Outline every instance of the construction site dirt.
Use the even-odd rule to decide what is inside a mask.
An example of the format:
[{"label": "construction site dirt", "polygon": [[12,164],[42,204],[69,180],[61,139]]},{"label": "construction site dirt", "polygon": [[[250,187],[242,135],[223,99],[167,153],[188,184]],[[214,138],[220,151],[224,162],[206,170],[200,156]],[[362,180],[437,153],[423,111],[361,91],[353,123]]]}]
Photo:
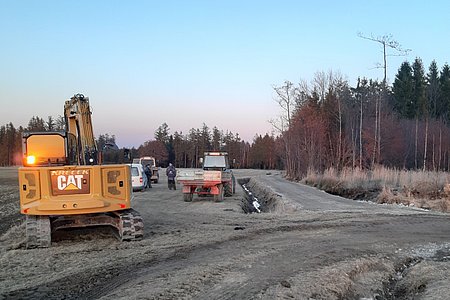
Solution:
[{"label": "construction site dirt", "polygon": [[233,170],[237,179],[246,178],[246,185],[261,203],[263,212],[247,214],[243,210],[246,194],[241,186],[236,187],[236,194],[215,203],[212,198],[195,196],[192,202],[184,202],[180,184],[176,190],[169,190],[165,175],[150,189],[134,194],[133,207],[142,215],[145,227],[143,240],[134,242],[119,242],[108,227],[79,229],[54,233],[52,247],[26,250],[23,243],[25,232],[23,223],[24,217],[19,214],[19,195],[16,168],[0,168],[0,234],[0,299],[448,299],[450,292],[450,215],[394,205],[380,205],[368,202],[350,200],[327,194],[314,188],[285,180],[281,171],[246,170]]}]

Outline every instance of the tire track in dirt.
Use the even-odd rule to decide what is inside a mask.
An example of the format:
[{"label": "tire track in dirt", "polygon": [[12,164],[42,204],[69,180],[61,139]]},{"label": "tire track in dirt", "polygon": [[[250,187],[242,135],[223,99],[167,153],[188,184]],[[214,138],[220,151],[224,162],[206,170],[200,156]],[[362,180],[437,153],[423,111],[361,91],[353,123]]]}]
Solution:
[{"label": "tire track in dirt", "polygon": [[19,190],[16,181],[8,181],[2,180],[2,183],[0,185],[0,204],[1,208],[0,213],[1,222],[0,223],[0,236],[7,232],[9,228],[15,224],[20,224],[23,218],[20,213],[19,204]]},{"label": "tire track in dirt", "polygon": [[[220,284],[213,298],[217,298],[223,293],[234,293],[232,298],[248,297],[247,288],[251,294],[265,286],[279,283],[286,276],[299,271],[294,269],[290,273],[288,270],[292,263],[282,257],[292,257],[292,252],[296,247],[294,242],[286,243],[289,239],[285,237],[283,233],[292,233],[296,239],[313,238],[310,236],[320,236],[321,231],[332,230],[344,227],[355,226],[355,222],[351,219],[344,223],[328,224],[321,219],[320,224],[306,224],[284,225],[276,227],[253,231],[252,235],[236,237],[225,241],[190,250],[182,254],[183,261],[172,261],[164,266],[144,270],[135,277],[140,279],[121,286],[119,291],[131,286],[139,286],[142,282],[153,287],[157,285],[156,281],[159,276],[167,276],[192,267],[193,265],[204,264],[201,275],[193,274],[183,279],[180,284],[165,289],[154,299],[162,299],[184,297],[190,295],[196,298],[211,299],[212,294],[198,294],[199,291],[205,290],[205,281],[210,289],[211,285]],[[248,259],[239,260],[239,257],[245,256],[248,251],[255,251],[248,257],[266,257],[270,256],[280,260],[277,268],[269,272],[263,268],[255,272],[266,276],[249,284],[245,283],[241,288],[234,285],[219,288],[225,274],[237,272],[242,264],[248,263]],[[320,255],[314,255],[314,248],[321,246],[314,245],[306,251],[312,256],[310,262],[302,261],[301,264],[304,268],[307,264],[313,265],[324,260]],[[347,258],[346,254],[338,255],[332,250],[333,258],[328,258],[327,263]],[[228,264],[217,264],[215,260],[224,261],[230,260]],[[262,252],[257,247],[267,247],[271,248]],[[323,248],[327,248],[329,241],[325,240]],[[274,243],[270,243],[266,240],[278,240]],[[268,266],[273,266],[273,261],[268,263]],[[114,293],[113,298],[121,298]],[[347,254],[354,257],[355,252]],[[195,276],[204,278],[190,279]],[[243,239],[249,242],[243,244]],[[104,291],[98,291],[101,296]],[[339,220],[334,218],[333,222]],[[315,234],[305,234],[309,232]],[[234,294],[239,290],[239,294]]]},{"label": "tire track in dirt", "polygon": [[144,277],[150,274],[154,277],[158,274],[169,273],[175,269],[185,267],[193,263],[191,259],[202,261],[202,258],[209,256],[212,261],[216,257],[210,253],[219,252],[225,247],[229,248],[236,247],[243,241],[254,241],[253,245],[257,244],[260,237],[266,238],[269,235],[276,235],[281,233],[294,231],[298,232],[313,231],[345,226],[345,224],[314,224],[315,220],[311,220],[311,224],[303,224],[283,225],[275,227],[255,230],[234,236],[227,240],[204,244],[180,247],[165,254],[158,253],[158,255],[149,259],[137,261],[127,265],[111,265],[89,270],[63,277],[45,284],[23,289],[12,291],[7,294],[0,294],[0,296],[16,299],[57,298],[74,299],[97,299],[138,278]]},{"label": "tire track in dirt", "polygon": [[[126,265],[114,265],[97,268],[70,275],[51,282],[47,282],[44,287],[40,285],[25,289],[13,291],[3,296],[24,299],[53,297],[71,299],[77,298],[88,299],[96,299],[132,283],[141,278],[163,276],[198,263],[205,263],[204,258],[212,263],[221,255],[226,259],[228,254],[224,249],[241,249],[244,253],[246,248],[254,245],[268,245],[262,241],[288,233],[292,233],[304,235],[308,232],[318,232],[322,230],[334,230],[346,228],[351,232],[371,231],[375,226],[395,226],[418,227],[417,225],[431,221],[430,216],[422,216],[418,219],[405,216],[380,215],[367,218],[350,214],[337,214],[327,218],[316,218],[283,224],[273,227],[246,230],[226,240],[203,244],[175,248],[169,252],[156,252],[153,257],[143,260],[138,260]],[[294,269],[282,276],[277,274],[273,271],[266,274],[273,274],[273,279],[265,277],[262,283],[254,280],[250,287],[248,283],[241,285],[231,284],[222,288],[217,286],[215,291],[226,294],[241,291],[239,295],[247,296],[247,288],[252,293],[264,286],[277,284],[283,280],[284,276],[296,274]],[[223,278],[239,269],[239,263],[231,260],[229,265],[222,265],[218,270],[203,271],[204,278],[197,279],[195,284],[202,286],[207,282],[216,284]],[[289,251],[282,252],[284,248],[277,244],[275,250],[264,252],[258,252],[260,257],[269,255],[281,257],[290,257]],[[203,289],[200,287],[191,286],[187,289],[196,294]],[[173,296],[173,292],[163,291],[163,296]],[[197,296],[207,299],[211,295],[206,293]],[[282,245],[288,239],[280,237]],[[275,270],[286,270],[289,264],[285,267]],[[263,267],[258,273],[264,273]],[[177,288],[185,293],[185,289]],[[309,250],[314,252],[314,247]],[[282,266],[282,261],[277,265]],[[443,217],[443,221],[449,218]]]}]

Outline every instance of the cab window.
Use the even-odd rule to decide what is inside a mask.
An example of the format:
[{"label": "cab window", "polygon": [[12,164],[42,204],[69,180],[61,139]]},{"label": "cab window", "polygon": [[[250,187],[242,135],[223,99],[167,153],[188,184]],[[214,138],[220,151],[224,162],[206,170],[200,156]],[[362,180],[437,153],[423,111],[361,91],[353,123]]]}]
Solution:
[{"label": "cab window", "polygon": [[137,167],[131,167],[131,175],[134,176],[139,176],[139,172]]}]

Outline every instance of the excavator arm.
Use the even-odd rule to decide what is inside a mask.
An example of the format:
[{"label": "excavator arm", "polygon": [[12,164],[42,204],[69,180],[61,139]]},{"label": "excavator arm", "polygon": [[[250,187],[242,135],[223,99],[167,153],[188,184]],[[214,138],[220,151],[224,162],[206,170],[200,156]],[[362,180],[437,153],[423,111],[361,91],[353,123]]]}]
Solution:
[{"label": "excavator arm", "polygon": [[97,165],[99,162],[99,158],[97,146],[95,140],[91,117],[92,114],[89,103],[89,98],[81,94],[76,94],[69,100],[65,102],[64,113],[66,124],[66,133],[74,138],[69,138],[69,149],[76,149],[76,161],[73,163],[80,165]]}]

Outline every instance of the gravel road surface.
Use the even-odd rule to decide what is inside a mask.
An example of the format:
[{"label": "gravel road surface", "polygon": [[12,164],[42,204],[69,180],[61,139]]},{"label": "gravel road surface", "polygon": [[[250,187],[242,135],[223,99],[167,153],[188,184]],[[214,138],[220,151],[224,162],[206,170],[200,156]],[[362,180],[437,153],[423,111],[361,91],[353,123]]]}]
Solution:
[{"label": "gravel road surface", "polygon": [[210,197],[195,197],[193,202],[183,202],[180,184],[176,191],[168,190],[165,176],[151,189],[135,193],[134,208],[141,213],[146,228],[143,241],[123,243],[118,242],[107,227],[55,232],[51,248],[27,250],[23,247],[24,230],[23,217],[18,214],[17,170],[13,168],[0,168],[0,203],[2,207],[0,233],[0,299],[434,299],[448,299],[450,292],[450,215],[393,205],[382,205],[350,200],[327,194],[314,188],[285,180],[280,171],[234,170],[237,178],[251,178],[259,187],[251,191],[263,198],[270,194],[284,205],[270,213],[244,214],[241,207],[245,197],[243,189],[238,187],[234,196],[216,204]]}]

